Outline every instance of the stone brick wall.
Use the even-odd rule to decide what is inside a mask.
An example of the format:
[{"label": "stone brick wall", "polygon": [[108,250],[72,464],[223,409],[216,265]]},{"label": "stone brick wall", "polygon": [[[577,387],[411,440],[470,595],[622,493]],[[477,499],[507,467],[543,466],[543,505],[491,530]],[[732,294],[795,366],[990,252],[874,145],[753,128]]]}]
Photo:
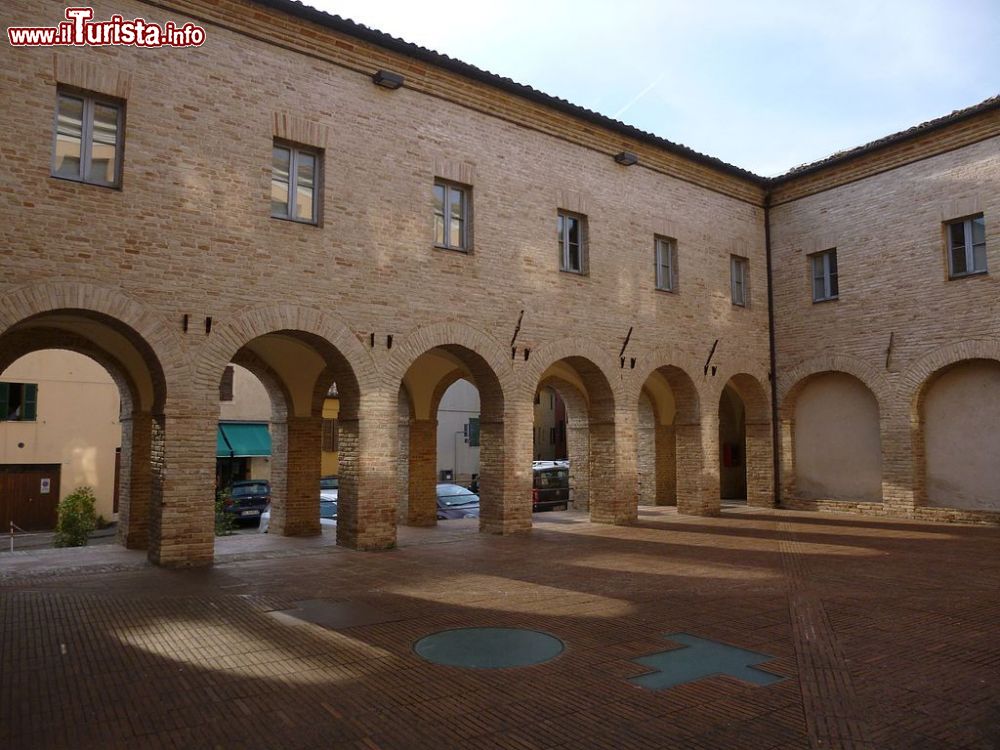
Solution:
[{"label": "stone brick wall", "polygon": [[[935,147],[928,155],[911,146],[908,164],[893,153],[883,158],[882,170],[848,182],[849,172],[835,170],[811,179],[824,185],[824,191],[781,202],[771,209],[775,329],[783,474],[782,505],[978,522],[1000,518],[1000,506],[989,512],[925,507],[928,501],[923,488],[926,466],[920,397],[939,370],[967,359],[997,359],[1000,318],[1000,137],[991,137],[940,154]],[[797,395],[809,377],[826,371],[852,374],[868,388],[878,404],[881,438],[883,503],[799,498],[794,485],[794,414]],[[988,275],[949,280],[944,231],[945,222],[981,213],[986,217]],[[836,302],[812,303],[808,254],[837,248],[840,294]],[[977,436],[989,444],[995,443],[995,433]],[[983,393],[982,398],[995,400],[1000,394]],[[939,135],[944,143],[954,136],[948,132]],[[992,115],[993,128],[1000,119]]]}]

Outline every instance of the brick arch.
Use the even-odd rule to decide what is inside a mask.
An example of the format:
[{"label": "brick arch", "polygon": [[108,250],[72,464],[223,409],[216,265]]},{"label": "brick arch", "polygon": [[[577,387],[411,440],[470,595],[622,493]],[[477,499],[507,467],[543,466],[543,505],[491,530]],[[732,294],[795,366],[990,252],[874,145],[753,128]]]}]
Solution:
[{"label": "brick arch", "polygon": [[170,384],[171,390],[181,389],[189,381],[190,371],[189,362],[181,345],[179,334],[179,322],[176,322],[177,330],[160,314],[150,310],[117,289],[79,282],[49,282],[42,284],[25,285],[9,292],[0,299],[0,334],[29,321],[41,321],[46,314],[77,315],[104,323],[130,341],[143,359],[154,382],[154,390],[159,393],[154,411],[162,411],[164,401],[170,396],[166,384]]},{"label": "brick arch", "polygon": [[618,359],[591,342],[569,339],[546,344],[533,351],[525,369],[519,375],[519,389],[523,395],[532,400],[545,371],[557,362],[565,361],[577,371],[586,388],[591,420],[613,420],[616,403],[623,403],[622,384]]},{"label": "brick arch", "polygon": [[460,369],[456,369],[444,376],[435,387],[431,399],[429,413],[432,419],[436,419],[441,400],[448,389],[459,380],[468,379],[469,376]]},{"label": "brick arch", "polygon": [[140,395],[139,388],[128,371],[117,359],[94,344],[91,340],[63,329],[34,327],[29,330],[14,330],[0,337],[0,375],[17,360],[29,354],[41,351],[59,349],[73,352],[89,358],[101,366],[108,374],[119,390],[121,402],[120,412],[124,415],[130,414],[134,409],[150,411],[154,404],[144,402]]},{"label": "brick arch", "polygon": [[396,343],[383,374],[385,382],[395,387],[402,381],[403,377],[416,360],[425,353],[434,349],[447,349],[465,350],[473,354],[489,367],[499,383],[504,394],[509,393],[513,379],[513,370],[510,357],[510,351],[499,342],[481,331],[459,322],[450,321],[421,327],[396,338]]},{"label": "brick arch", "polygon": [[[699,401],[702,393],[695,376],[703,372],[704,362],[698,363],[694,357],[672,349],[661,349],[657,348],[639,361],[636,369],[631,371],[627,383],[628,392],[627,397],[629,403],[637,403],[642,389],[653,374],[659,371],[668,370],[672,373],[676,373],[678,385],[686,392],[688,383],[694,391],[694,395]],[[668,377],[668,382],[674,389],[674,384]]]},{"label": "brick arch", "polygon": [[896,400],[902,407],[906,416],[909,432],[912,461],[910,472],[913,493],[912,502],[917,507],[929,505],[929,496],[927,486],[927,447],[925,441],[924,403],[928,393],[936,381],[947,372],[963,364],[976,361],[1000,362],[1000,340],[971,339],[933,350],[912,365],[903,373],[898,382]]},{"label": "brick arch", "polygon": [[378,372],[372,355],[355,334],[339,319],[315,308],[286,304],[250,309],[216,326],[200,356],[195,379],[198,387],[208,392],[216,387],[222,370],[244,346],[255,339],[273,333],[299,334],[328,361],[338,377],[338,389],[343,379],[345,401],[378,388],[379,381]]},{"label": "brick arch", "polygon": [[[661,360],[653,366],[648,366],[629,382],[629,403],[635,403],[637,407],[647,383],[654,374],[659,374],[666,380],[674,395],[676,413],[673,424],[695,425],[700,423],[701,417],[700,412],[702,396],[697,384],[690,374],[690,361],[683,366],[672,363],[677,360]],[[656,404],[655,394],[650,393],[649,398]]]},{"label": "brick arch", "polygon": [[733,375],[716,389],[717,402],[726,386],[731,387],[742,400],[746,413],[747,424],[771,424],[771,417],[770,400],[768,396],[768,391],[757,377],[748,373],[743,372]]},{"label": "brick arch", "polygon": [[778,390],[779,414],[782,419],[791,417],[794,412],[795,399],[811,378],[818,375],[829,373],[844,373],[852,376],[861,382],[875,397],[881,413],[893,400],[892,388],[883,373],[863,360],[851,356],[835,354],[825,354],[803,361],[780,377]]},{"label": "brick arch", "polygon": [[285,419],[291,412],[292,397],[281,377],[265,362],[253,352],[245,348],[238,351],[234,356],[231,362],[248,370],[258,379],[265,388],[271,401],[272,411],[272,419]]},{"label": "brick arch", "polygon": [[567,456],[570,463],[570,478],[571,500],[575,509],[586,510],[590,508],[590,492],[589,423],[587,395],[580,390],[577,385],[557,376],[547,376],[539,382],[538,389],[548,387],[556,391],[565,404],[567,412],[566,428],[567,448]]},{"label": "brick arch", "polygon": [[915,362],[903,372],[898,381],[897,394],[900,403],[908,403],[911,421],[917,417],[918,405],[935,379],[952,366],[968,360],[987,360],[1000,361],[1000,340],[992,339],[970,339],[933,350]]}]

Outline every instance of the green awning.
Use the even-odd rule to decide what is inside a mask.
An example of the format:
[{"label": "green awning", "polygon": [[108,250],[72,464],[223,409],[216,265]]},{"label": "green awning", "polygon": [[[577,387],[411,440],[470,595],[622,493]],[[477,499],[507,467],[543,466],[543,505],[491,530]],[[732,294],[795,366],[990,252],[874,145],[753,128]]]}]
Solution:
[{"label": "green awning", "polygon": [[267,423],[220,422],[218,426],[217,439],[217,457],[238,457],[271,456],[271,440]]}]

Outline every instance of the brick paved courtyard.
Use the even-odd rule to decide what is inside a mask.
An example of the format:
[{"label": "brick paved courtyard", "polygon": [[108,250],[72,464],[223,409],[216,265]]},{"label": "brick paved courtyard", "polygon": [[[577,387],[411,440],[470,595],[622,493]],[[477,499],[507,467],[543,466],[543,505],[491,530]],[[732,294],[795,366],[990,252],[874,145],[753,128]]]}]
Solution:
[{"label": "brick paved courtyard", "polygon": [[[512,748],[1000,748],[1000,530],[791,512],[733,509],[716,519],[681,517],[667,509],[643,509],[637,527],[596,526],[574,513],[539,514],[530,537],[482,537],[466,522],[402,531],[398,550],[361,554],[332,546],[329,539],[229,538],[218,543],[218,564],[210,570],[172,571],[145,566],[142,554],[113,547],[5,555],[0,561],[0,747],[7,748]],[[554,635],[566,644],[562,654],[542,665],[506,670],[475,670],[432,665],[413,653],[414,642],[437,631],[478,626],[531,628]],[[758,667],[786,679],[764,687],[716,676],[656,693],[627,680],[651,671],[633,660],[682,646],[663,637],[681,632],[775,657]],[[311,610],[325,625],[302,619]]]}]

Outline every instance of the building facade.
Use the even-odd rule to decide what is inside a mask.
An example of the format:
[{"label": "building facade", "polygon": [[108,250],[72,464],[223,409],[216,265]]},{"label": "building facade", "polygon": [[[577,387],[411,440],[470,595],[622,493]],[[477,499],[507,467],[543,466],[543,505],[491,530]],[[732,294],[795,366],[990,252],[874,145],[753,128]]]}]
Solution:
[{"label": "building facade", "polygon": [[[94,4],[97,19],[117,15],[205,27],[205,42],[196,48],[2,48],[0,121],[10,137],[0,203],[5,274],[0,281],[0,369],[30,351],[58,346],[87,354],[112,373],[122,397],[121,540],[164,565],[206,565],[213,555],[211,506],[220,380],[232,362],[261,380],[271,400],[273,531],[291,535],[319,533],[317,497],[326,395],[336,386],[340,543],[362,550],[394,546],[397,523],[434,524],[438,405],[450,384],[466,379],[479,389],[481,531],[502,534],[529,530],[534,396],[541,387],[555,388],[566,407],[566,443],[578,493],[597,522],[632,523],[640,495],[690,514],[718,514],[724,486],[735,485],[751,507],[800,503],[911,515],[933,511],[929,489],[951,481],[948,471],[918,472],[950,434],[936,417],[977,389],[996,387],[988,364],[970,373],[940,371],[964,360],[995,362],[996,304],[989,273],[953,281],[939,277],[950,221],[986,217],[968,227],[973,271],[982,224],[987,257],[996,251],[998,108],[995,101],[934,126],[771,181],[426,50],[284,0]],[[880,496],[876,497],[872,456],[856,489],[834,486],[815,440],[825,376],[864,383],[878,404]],[[15,0],[2,9],[4,26],[37,26],[62,20],[63,5]],[[814,255],[836,248],[843,297],[812,303]],[[901,293],[894,284],[928,282],[936,272],[942,311]],[[874,451],[871,422],[843,424],[838,461],[854,461],[856,428]],[[860,414],[872,411],[851,382],[834,389]],[[966,486],[980,507],[959,513],[986,520],[997,504]],[[824,294],[832,284],[829,260],[817,266]],[[727,424],[738,413],[738,436]]]}]

